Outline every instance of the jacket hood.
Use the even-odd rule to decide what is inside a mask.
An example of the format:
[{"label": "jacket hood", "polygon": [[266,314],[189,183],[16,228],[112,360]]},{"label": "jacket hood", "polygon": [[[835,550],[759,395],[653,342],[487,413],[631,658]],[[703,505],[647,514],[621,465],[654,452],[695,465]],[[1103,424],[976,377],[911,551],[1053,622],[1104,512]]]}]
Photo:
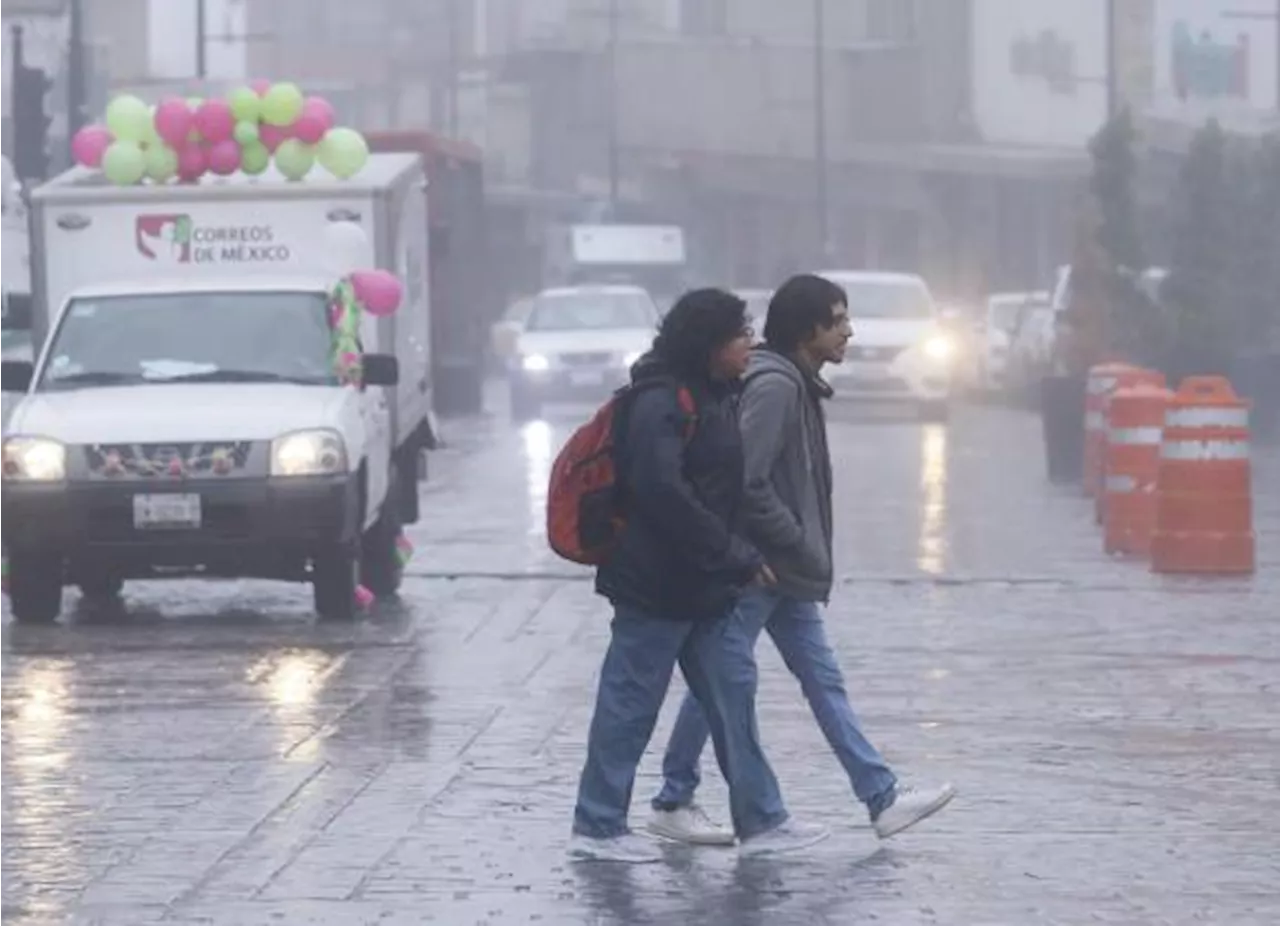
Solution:
[{"label": "jacket hood", "polygon": [[789,357],[767,346],[759,346],[752,351],[748,364],[747,377],[763,372],[778,372],[787,376],[799,385],[808,389],[821,398],[830,398],[833,394],[832,388],[818,375],[808,373]]}]

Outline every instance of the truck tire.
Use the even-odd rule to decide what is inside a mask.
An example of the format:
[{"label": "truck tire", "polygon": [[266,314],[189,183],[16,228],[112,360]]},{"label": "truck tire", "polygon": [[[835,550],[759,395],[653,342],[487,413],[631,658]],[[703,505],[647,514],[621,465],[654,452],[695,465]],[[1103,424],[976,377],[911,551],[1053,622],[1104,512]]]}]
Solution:
[{"label": "truck tire", "polygon": [[400,516],[399,501],[400,481],[397,470],[393,467],[389,480],[387,494],[378,519],[362,538],[360,575],[364,585],[379,599],[394,597],[400,585],[403,573],[396,542],[400,534],[402,520]]},{"label": "truck tire", "polygon": [[8,592],[11,613],[16,622],[27,624],[46,624],[54,622],[61,612],[63,584],[63,564],[60,558],[41,554],[9,553],[8,558],[9,571]]},{"label": "truck tire", "polygon": [[318,553],[312,559],[312,579],[314,606],[319,617],[326,621],[350,621],[355,619],[358,613],[356,598],[356,590],[360,582],[358,549],[352,544],[340,543]]}]

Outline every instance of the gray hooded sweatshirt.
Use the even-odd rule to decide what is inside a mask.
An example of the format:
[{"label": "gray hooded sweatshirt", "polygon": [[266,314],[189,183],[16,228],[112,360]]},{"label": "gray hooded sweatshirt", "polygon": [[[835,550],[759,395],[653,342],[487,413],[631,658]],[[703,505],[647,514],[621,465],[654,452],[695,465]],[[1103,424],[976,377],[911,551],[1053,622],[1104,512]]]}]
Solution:
[{"label": "gray hooded sweatshirt", "polygon": [[740,422],[745,454],[745,533],[777,575],[779,593],[805,601],[828,601],[832,585],[832,477],[825,418],[820,402],[831,395],[830,387],[785,356],[765,347],[752,352],[740,401]]}]

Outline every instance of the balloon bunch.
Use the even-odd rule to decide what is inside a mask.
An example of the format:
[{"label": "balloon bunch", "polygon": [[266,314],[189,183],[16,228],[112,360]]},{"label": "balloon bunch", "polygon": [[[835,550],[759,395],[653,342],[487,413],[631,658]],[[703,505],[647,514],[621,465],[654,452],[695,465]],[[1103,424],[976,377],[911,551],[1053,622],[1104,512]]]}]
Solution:
[{"label": "balloon bunch", "polygon": [[394,274],[384,270],[361,270],[344,277],[331,291],[329,305],[329,321],[332,334],[332,362],[339,381],[345,384],[359,385],[362,380],[362,370],[360,340],[360,322],[363,311],[375,317],[392,315],[399,307],[403,294],[402,284]]},{"label": "balloon bunch", "polygon": [[105,123],[85,126],[72,139],[72,155],[83,167],[100,168],[111,183],[128,187],[147,179],[160,184],[176,178],[183,182],[195,182],[207,172],[224,177],[239,171],[249,175],[261,175],[273,161],[278,172],[289,180],[302,180],[317,162],[338,179],[348,179],[361,171],[369,156],[368,143],[357,130],[335,126],[336,114],[330,103],[320,96],[306,97],[296,83],[259,81],[232,90],[225,98],[166,98],[152,108],[132,94],[116,96],[106,108]]}]

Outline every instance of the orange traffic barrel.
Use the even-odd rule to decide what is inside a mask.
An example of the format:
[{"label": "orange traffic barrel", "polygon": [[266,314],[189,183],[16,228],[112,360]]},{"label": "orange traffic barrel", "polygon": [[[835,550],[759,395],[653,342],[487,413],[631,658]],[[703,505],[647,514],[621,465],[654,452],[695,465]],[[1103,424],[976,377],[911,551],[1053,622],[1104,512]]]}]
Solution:
[{"label": "orange traffic barrel", "polygon": [[1103,498],[1104,550],[1113,555],[1148,556],[1155,526],[1156,500],[1155,493],[1167,410],[1175,395],[1166,388],[1145,383],[1121,388],[1111,394],[1107,407],[1108,424]]},{"label": "orange traffic barrel", "polygon": [[1250,574],[1255,570],[1255,538],[1252,521],[1250,441],[1248,404],[1237,396],[1228,381],[1221,377],[1190,377],[1183,382],[1167,410],[1157,478],[1155,530],[1151,542],[1152,570],[1163,573]]},{"label": "orange traffic barrel", "polygon": [[1157,371],[1135,366],[1125,366],[1112,376],[1106,377],[1098,403],[1100,410],[1099,426],[1094,438],[1095,448],[1093,462],[1095,472],[1096,488],[1093,494],[1096,523],[1100,525],[1104,523],[1107,494],[1105,488],[1107,445],[1109,430],[1109,410],[1111,398],[1118,389],[1129,388],[1140,385],[1149,385],[1156,388],[1165,388],[1167,384],[1164,375]]},{"label": "orange traffic barrel", "polygon": [[1089,369],[1086,386],[1085,431],[1083,485],[1087,496],[1094,497],[1101,491],[1102,479],[1101,465],[1102,459],[1102,444],[1106,429],[1105,418],[1105,404],[1107,395],[1117,387],[1119,374],[1138,368],[1126,363],[1110,362],[1095,365]]}]

